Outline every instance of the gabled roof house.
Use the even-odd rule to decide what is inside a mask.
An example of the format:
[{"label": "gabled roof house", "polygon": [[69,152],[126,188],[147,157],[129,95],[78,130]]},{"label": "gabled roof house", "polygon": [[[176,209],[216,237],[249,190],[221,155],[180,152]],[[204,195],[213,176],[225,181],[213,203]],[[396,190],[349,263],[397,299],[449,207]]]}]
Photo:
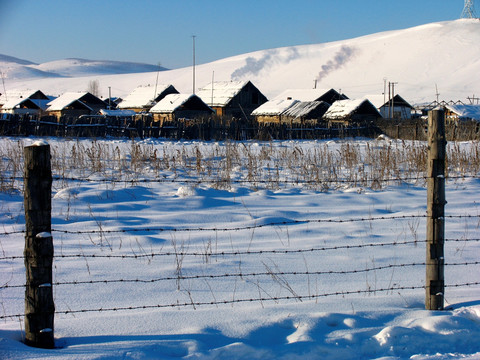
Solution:
[{"label": "gabled roof house", "polygon": [[102,109],[104,109],[108,106],[105,102],[88,92],[66,92],[48,104],[47,113],[58,117],[65,116],[70,116],[74,117],[84,115],[90,115],[98,113]]},{"label": "gabled roof house", "polygon": [[154,121],[160,123],[160,127],[166,121],[171,121],[183,119],[197,119],[199,120],[207,118],[215,113],[201,98],[193,94],[169,94],[157,103],[150,111],[153,115]]},{"label": "gabled roof house", "polygon": [[345,100],[340,100],[333,103],[324,115],[323,119],[329,122],[330,125],[340,124],[341,125],[350,125],[356,123],[360,123],[368,121],[372,121],[382,117],[382,116],[375,106],[367,99],[349,99]]},{"label": "gabled roof house", "polygon": [[268,101],[254,110],[251,114],[255,118],[258,123],[269,124],[280,124],[285,121],[283,121],[283,114],[286,110],[290,108],[300,101],[292,99],[277,99]]},{"label": "gabled roof house", "polygon": [[294,104],[282,113],[282,122],[293,124],[298,124],[303,125],[307,124],[314,125],[320,120],[329,108],[331,105],[323,101],[299,101]]},{"label": "gabled roof house", "polygon": [[149,112],[152,107],[166,96],[170,94],[178,94],[178,92],[173,85],[159,84],[155,86],[140,86],[136,88],[129,94],[118,104],[117,108],[127,110],[133,110],[138,113],[141,112]]},{"label": "gabled roof house", "polygon": [[445,107],[446,113],[445,111],[446,120],[450,122],[466,121],[471,120],[475,121],[480,122],[480,105],[471,105],[457,104],[455,105],[446,105]]},{"label": "gabled roof house", "polygon": [[391,118],[403,120],[412,119],[412,114],[413,106],[408,103],[408,102],[398,94],[389,100],[389,99],[383,95],[368,95],[364,97],[364,98],[369,100],[379,111],[381,115],[385,118]]},{"label": "gabled roof house", "polygon": [[0,112],[4,113],[15,114],[33,114],[37,115],[41,113],[42,109],[39,105],[32,100],[28,98],[14,98],[5,102],[0,109]]},{"label": "gabled roof house", "polygon": [[262,94],[258,88],[249,81],[219,81],[210,83],[195,93],[197,94],[207,105],[215,111],[217,116],[222,116],[248,119],[253,110],[254,110],[267,101],[267,98]]},{"label": "gabled roof house", "polygon": [[12,90],[0,95],[0,107],[2,111],[14,114],[22,114],[24,113],[37,114],[46,109],[47,105],[52,99],[39,90]]}]

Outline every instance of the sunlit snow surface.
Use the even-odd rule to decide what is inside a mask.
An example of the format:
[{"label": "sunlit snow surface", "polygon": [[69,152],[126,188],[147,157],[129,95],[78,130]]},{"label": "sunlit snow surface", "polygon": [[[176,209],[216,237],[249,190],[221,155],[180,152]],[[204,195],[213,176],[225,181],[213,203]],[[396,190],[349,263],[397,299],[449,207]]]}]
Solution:
[{"label": "sunlit snow surface", "polygon": [[[221,187],[193,176],[179,164],[175,169],[157,171],[148,167],[138,169],[137,182],[110,182],[102,180],[112,176],[112,168],[100,173],[87,168],[77,173],[55,174],[53,189],[52,234],[55,246],[54,282],[56,350],[31,349],[22,343],[23,318],[7,318],[0,321],[0,359],[7,359],[328,359],[480,359],[480,286],[447,287],[445,297],[447,310],[432,312],[424,310],[426,189],[422,181],[394,183],[381,189],[343,184],[321,192],[305,185],[232,182]],[[446,241],[446,264],[471,263],[479,260],[479,243],[471,240],[479,237],[478,179],[470,177],[465,179],[447,180],[446,238],[459,241]],[[2,233],[0,243],[3,258],[23,255],[24,233],[23,196],[18,192],[0,193]],[[202,154],[215,154],[215,149],[228,144],[208,142],[175,142],[147,139],[137,143],[158,149],[158,154],[194,154],[197,147]],[[24,313],[24,288],[0,288],[1,315]],[[480,273],[478,265],[446,265],[446,285],[478,282]],[[23,259],[1,260],[0,286],[25,284]],[[305,154],[326,143],[321,141],[291,141],[267,143],[244,143],[252,151],[270,147],[294,147]],[[73,145],[93,146],[91,140],[74,141],[47,139],[54,152],[71,150]],[[332,140],[327,144],[334,152],[348,141],[361,148],[379,145],[375,140]],[[107,140],[97,142],[126,151],[133,146],[131,141]],[[248,169],[236,166],[229,174],[231,179],[243,179]],[[94,181],[61,180],[62,176],[87,178]],[[37,139],[22,139],[22,146],[32,143]],[[2,138],[2,146],[16,140]],[[276,159],[265,159],[266,167]]]}]

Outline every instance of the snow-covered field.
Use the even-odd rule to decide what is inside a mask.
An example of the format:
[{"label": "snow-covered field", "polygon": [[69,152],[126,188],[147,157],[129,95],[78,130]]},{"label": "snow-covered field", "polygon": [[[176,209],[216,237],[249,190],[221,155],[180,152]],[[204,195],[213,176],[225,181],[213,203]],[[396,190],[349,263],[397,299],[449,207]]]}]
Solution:
[{"label": "snow-covered field", "polygon": [[[424,311],[426,190],[423,175],[415,175],[407,161],[397,161],[397,172],[386,170],[383,178],[365,182],[381,158],[366,164],[364,155],[377,149],[395,160],[395,150],[403,154],[414,148],[423,153],[426,144],[383,140],[353,140],[223,143],[205,142],[177,142],[150,139],[134,142],[123,140],[81,140],[47,139],[52,147],[54,171],[52,227],[55,247],[54,280],[56,350],[31,349],[22,343],[23,317],[7,317],[23,313],[25,278],[23,260],[24,230],[23,198],[20,179],[0,193],[1,220],[0,247],[0,359],[8,359],[376,359],[480,359],[480,286],[467,283],[478,283],[480,276],[479,210],[478,193],[480,186],[477,168],[461,169],[459,165],[450,166],[449,176],[466,176],[447,180],[446,235],[446,311]],[[21,173],[21,160],[17,152],[36,139],[1,138],[3,180]],[[348,152],[357,163],[339,162],[330,182],[316,187],[307,174],[321,174],[319,158],[345,157]],[[478,143],[450,143],[448,148],[478,152]],[[319,161],[305,165],[305,158]]]}]

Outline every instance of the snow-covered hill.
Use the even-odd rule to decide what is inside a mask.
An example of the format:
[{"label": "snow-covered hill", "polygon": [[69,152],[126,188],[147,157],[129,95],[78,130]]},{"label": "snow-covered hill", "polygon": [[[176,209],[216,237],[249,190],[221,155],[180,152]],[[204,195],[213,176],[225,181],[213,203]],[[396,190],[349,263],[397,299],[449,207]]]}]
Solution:
[{"label": "snow-covered hill", "polygon": [[139,63],[101,60],[91,60],[75,58],[54,61],[38,64],[25,60],[5,55],[0,55],[0,70],[4,79],[9,81],[28,80],[47,78],[70,77],[77,77],[98,75],[117,74],[152,72],[167,69],[154,65]]},{"label": "snow-covered hill", "polygon": [[[386,82],[396,82],[395,91],[412,103],[435,101],[437,89],[441,100],[459,100],[466,101],[468,96],[480,93],[480,22],[477,18],[434,23],[401,30],[388,31],[352,39],[320,44],[289,47],[265,50],[231,57],[196,66],[196,87],[202,87],[212,80],[251,80],[269,99],[287,88],[309,88],[314,87],[339,89],[351,98],[362,97],[367,94],[382,94]],[[14,78],[6,77],[5,84],[8,89],[24,88],[39,89],[54,96],[68,90],[85,90],[92,79],[98,80],[102,94],[106,96],[110,86],[113,96],[123,96],[139,85],[153,84],[157,81],[164,84],[173,84],[180,92],[192,92],[192,67],[165,71],[115,75],[100,75],[113,73],[104,61],[92,67],[92,62],[85,63],[72,59],[38,65],[25,65],[30,74],[16,74]],[[42,73],[31,74],[31,68],[48,73],[54,73],[69,77],[61,78],[38,78]],[[0,69],[5,67],[0,57]]]}]

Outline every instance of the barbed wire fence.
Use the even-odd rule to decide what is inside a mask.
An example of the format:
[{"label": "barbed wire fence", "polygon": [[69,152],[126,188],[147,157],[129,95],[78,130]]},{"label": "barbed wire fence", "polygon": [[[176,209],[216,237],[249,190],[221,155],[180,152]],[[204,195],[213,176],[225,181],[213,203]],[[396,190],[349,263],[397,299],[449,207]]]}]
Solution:
[{"label": "barbed wire fence", "polygon": [[[131,260],[162,258],[181,258],[190,257],[200,259],[200,263],[206,262],[205,256],[212,258],[228,258],[238,259],[239,256],[282,255],[322,254],[326,252],[334,252],[346,250],[383,248],[387,247],[398,248],[404,246],[418,246],[426,243],[426,240],[413,240],[336,245],[294,249],[273,249],[214,251],[208,254],[203,251],[167,250],[146,252],[139,254],[124,253],[120,254],[84,253],[55,254],[54,258],[56,262],[72,259],[81,259],[90,261],[110,259]],[[52,286],[59,287],[85,285],[128,284],[149,284],[161,282],[177,282],[187,280],[238,279],[263,277],[270,278],[289,277],[293,279],[297,277],[345,275],[372,273],[385,270],[425,267],[426,261],[388,264],[366,267],[360,267],[343,270],[282,271],[276,268],[262,271],[236,271],[228,273],[198,274],[185,274],[179,273],[175,275],[146,278],[106,278],[94,280],[53,281]],[[315,300],[321,298],[352,295],[364,295],[397,291],[425,289],[425,285],[415,285],[404,284],[392,286],[367,289],[363,288],[312,294],[300,294],[280,296],[264,296],[236,299],[221,299],[209,301],[196,301],[164,303],[149,305],[106,307],[83,309],[57,309],[55,313],[64,315],[77,313],[121,311],[158,308],[171,308],[194,307],[243,303]],[[274,222],[257,226],[205,228],[140,228],[105,230],[80,230],[76,231],[56,229],[52,229],[52,234],[86,235],[123,234],[133,232],[220,232],[225,233],[246,231],[275,226],[294,226],[300,224],[315,223],[319,224],[324,223],[344,224],[353,222],[400,221],[408,219],[425,219],[425,215],[407,215],[400,216],[340,219],[310,219],[286,222]],[[445,262],[446,268],[462,267],[469,269],[480,266],[480,261]],[[480,285],[480,281],[473,281],[446,284],[446,288],[472,287]],[[480,238],[462,238],[452,239],[446,238],[445,242],[467,244],[480,242]],[[10,256],[0,256],[0,262],[25,261],[27,257],[23,255],[14,255]],[[5,283],[0,286],[0,290],[15,289],[26,289],[26,284]],[[445,218],[465,220],[474,219],[480,222],[480,215],[452,215]],[[1,314],[0,319],[23,318],[25,314]],[[21,235],[26,231],[21,230],[16,232],[1,232],[0,236]]]},{"label": "barbed wire fence", "polygon": [[[229,249],[216,249],[211,244],[200,250],[191,250],[184,244],[172,244],[172,249],[164,249],[163,245],[158,249],[134,251],[130,249],[114,252],[110,246],[109,253],[105,253],[104,246],[93,246],[94,251],[88,252],[82,249],[70,253],[61,248],[53,257],[55,264],[78,259],[85,261],[83,279],[52,281],[48,286],[61,289],[71,286],[82,286],[135,284],[140,285],[164,282],[171,282],[188,297],[187,301],[165,295],[165,301],[152,304],[116,305],[109,302],[107,306],[87,308],[72,308],[65,306],[54,310],[56,315],[70,315],[82,313],[127,311],[131,310],[215,306],[230,304],[299,301],[317,300],[321,298],[355,295],[369,296],[373,294],[426,290],[428,285],[421,279],[402,279],[401,283],[388,278],[378,286],[360,285],[355,289],[310,290],[310,282],[323,277],[373,274],[377,277],[377,272],[399,269],[424,268],[428,262],[416,260],[407,262],[365,265],[353,264],[348,269],[307,269],[300,271],[282,270],[269,256],[283,256],[296,257],[296,261],[306,261],[304,257],[308,253],[317,256],[345,251],[368,251],[379,247],[396,249],[413,248],[418,252],[427,245],[427,241],[416,238],[403,240],[353,243],[337,245],[279,249],[263,248]],[[105,237],[110,235],[131,237],[134,233],[202,234],[213,233],[216,237],[220,233],[224,239],[229,239],[231,233],[253,233],[263,229],[282,227],[291,228],[308,225],[338,225],[356,223],[375,223],[385,221],[397,222],[426,220],[427,215],[409,214],[397,216],[380,216],[354,217],[347,219],[304,218],[296,220],[278,221],[243,226],[195,227],[135,227],[70,230],[59,227],[50,229],[55,239],[56,234],[73,238],[88,238],[93,243],[91,236]],[[166,259],[174,266],[169,275],[140,278],[136,277],[104,277],[109,271],[91,277],[90,268],[97,259],[104,265],[104,260],[135,261],[134,266],[139,266],[138,260],[145,261],[146,267],[157,258]],[[241,281],[247,282],[258,288],[258,296],[236,296],[223,297],[214,290],[221,288],[225,281]],[[31,260],[31,253],[9,255],[3,249],[0,264],[5,267],[18,267]],[[448,269],[461,268],[474,274],[480,263],[474,260],[445,262],[444,266]],[[129,180],[79,178],[60,176],[54,176],[53,181],[90,182],[118,182],[129,184]],[[18,291],[26,290],[30,285],[8,280],[0,286],[0,291],[17,291],[10,299],[20,299]],[[227,268],[232,271],[209,272],[203,268],[199,274],[194,271],[202,266],[217,261],[235,264]],[[446,244],[461,244],[465,248],[470,244],[480,242],[480,238],[463,236],[456,238],[444,238]],[[480,285],[474,276],[471,280],[445,283],[445,288],[466,288]],[[141,179],[132,181],[132,184],[155,182],[175,182],[201,184],[201,181],[172,179]],[[444,215],[450,221],[474,221],[480,225],[480,215]],[[253,263],[248,257],[254,257],[262,269],[244,269],[234,263]],[[290,285],[297,281],[307,282],[309,291],[305,293],[299,293]],[[22,230],[0,232],[0,237],[19,237],[29,232]],[[25,318],[25,314],[7,312],[4,307],[0,319]],[[210,299],[194,293],[194,289],[206,288],[210,289]],[[188,284],[191,289],[181,288],[180,283],[199,280],[199,285]],[[284,291],[272,290],[266,284],[267,280]],[[478,178],[477,176],[452,176],[445,179]],[[186,258],[192,259],[187,273],[183,263]],[[391,178],[379,180],[389,182],[401,182],[407,180]],[[297,181],[286,181],[289,185],[302,183]],[[220,284],[206,283],[217,279]],[[237,180],[245,184],[249,180]],[[260,284],[259,278],[266,280]],[[93,286],[93,291],[99,290]]]}]

